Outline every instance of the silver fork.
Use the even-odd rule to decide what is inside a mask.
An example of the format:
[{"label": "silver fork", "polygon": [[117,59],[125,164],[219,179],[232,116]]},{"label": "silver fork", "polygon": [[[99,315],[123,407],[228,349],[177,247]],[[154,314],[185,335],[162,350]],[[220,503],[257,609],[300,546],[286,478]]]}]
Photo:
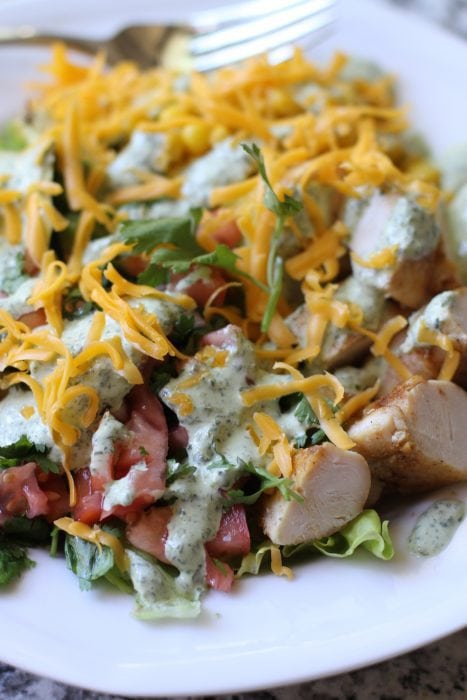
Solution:
[{"label": "silver fork", "polygon": [[111,65],[123,60],[132,60],[143,68],[159,65],[184,69],[189,68],[204,72],[216,69],[262,53],[268,53],[272,61],[278,62],[290,56],[290,46],[297,42],[315,44],[326,36],[334,20],[334,7],[337,0],[255,0],[199,12],[192,19],[189,25],[139,25],[125,27],[109,39],[92,40],[85,37],[64,35],[41,31],[33,26],[0,27],[0,45],[17,44],[48,44],[61,40],[73,49],[88,54],[93,54],[102,49],[106,52],[107,62]]}]

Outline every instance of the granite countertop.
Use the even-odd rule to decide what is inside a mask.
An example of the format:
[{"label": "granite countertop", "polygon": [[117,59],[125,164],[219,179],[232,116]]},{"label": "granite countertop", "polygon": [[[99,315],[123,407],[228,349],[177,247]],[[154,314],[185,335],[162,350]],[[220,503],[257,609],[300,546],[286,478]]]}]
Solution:
[{"label": "granite countertop", "polygon": [[[367,668],[310,683],[243,694],[219,696],[210,700],[404,700],[428,700],[436,697],[444,700],[467,697],[467,628],[440,641],[413,652]],[[0,700],[125,700],[124,696],[112,696],[74,688],[29,674],[0,663]],[[450,28],[467,37],[467,0],[391,0],[394,4],[418,10]],[[177,700],[189,700],[185,697]]]}]

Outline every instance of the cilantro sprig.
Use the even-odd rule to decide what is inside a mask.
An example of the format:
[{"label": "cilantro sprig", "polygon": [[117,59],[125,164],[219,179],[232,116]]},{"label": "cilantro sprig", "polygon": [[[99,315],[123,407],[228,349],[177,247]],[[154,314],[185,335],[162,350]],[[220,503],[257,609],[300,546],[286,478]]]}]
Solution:
[{"label": "cilantro sprig", "polygon": [[[305,427],[306,432],[296,437],[294,443],[296,448],[303,448],[312,445],[317,445],[328,440],[327,436],[320,426],[320,422],[308,400],[303,394],[299,394],[300,398],[295,408],[294,415]],[[328,399],[324,399],[329,406],[334,415],[339,409],[333,402]]]},{"label": "cilantro sprig", "polygon": [[271,238],[267,264],[267,278],[269,299],[262,319],[261,330],[267,332],[278,303],[282,289],[284,264],[283,258],[277,254],[286,219],[301,210],[303,206],[301,202],[287,194],[280,200],[274,191],[266,171],[264,158],[259,147],[255,144],[242,144],[243,150],[256,162],[259,173],[265,185],[264,203],[267,208],[276,215],[275,226]]},{"label": "cilantro sprig", "polygon": [[242,475],[254,477],[257,483],[255,489],[251,493],[247,492],[243,489],[230,489],[225,492],[224,496],[227,506],[238,504],[252,505],[257,501],[264,492],[270,489],[277,489],[285,500],[289,501],[293,499],[299,502],[303,502],[303,497],[293,489],[294,483],[292,479],[284,477],[277,477],[267,471],[267,470],[248,462],[238,459],[238,465],[233,465],[226,460],[224,456],[219,455],[219,459],[212,462],[209,468],[220,468],[235,469],[240,477]]},{"label": "cilantro sprig", "polygon": [[196,232],[201,216],[201,209],[191,210],[188,216],[182,217],[151,219],[140,221],[127,221],[122,224],[121,236],[126,243],[132,245],[135,253],[151,253],[150,263],[146,270],[138,276],[138,282],[153,286],[167,284],[171,273],[180,273],[187,272],[193,264],[198,265],[214,266],[225,270],[234,275],[245,278],[265,291],[267,288],[247,273],[237,268],[237,262],[239,258],[229,247],[220,243],[212,252],[208,252],[197,243]]},{"label": "cilantro sprig", "polygon": [[0,469],[5,469],[29,462],[36,462],[43,472],[56,474],[60,473],[60,466],[48,458],[50,450],[46,445],[33,443],[28,439],[26,435],[22,435],[16,442],[6,446],[0,447]]}]

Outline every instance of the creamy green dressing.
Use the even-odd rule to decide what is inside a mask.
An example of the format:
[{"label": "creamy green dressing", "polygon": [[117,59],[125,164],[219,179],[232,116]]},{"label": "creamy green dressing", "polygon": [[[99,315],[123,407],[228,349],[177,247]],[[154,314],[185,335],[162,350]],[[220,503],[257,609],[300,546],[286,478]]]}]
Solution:
[{"label": "creamy green dressing", "polygon": [[8,296],[0,298],[0,309],[2,309],[9,313],[13,318],[18,319],[23,315],[32,312],[35,308],[28,303],[29,296],[30,297],[37,282],[37,279],[33,278],[26,278],[14,292]]},{"label": "creamy green dressing", "polygon": [[27,278],[22,272],[24,251],[22,245],[12,245],[4,238],[0,237],[0,259],[2,263],[0,267],[0,290],[8,294],[14,293],[18,288]]},{"label": "creamy green dressing", "polygon": [[125,187],[141,183],[137,172],[158,172],[162,173],[166,170],[165,155],[167,143],[167,135],[159,133],[153,133],[135,130],[132,134],[129,142],[119,153],[109,166],[107,170],[107,176],[112,187]]},{"label": "creamy green dressing", "polygon": [[188,166],[184,174],[184,182],[182,188],[182,196],[193,206],[208,206],[210,193],[213,188],[223,186],[245,180],[254,170],[254,164],[252,159],[245,153],[241,147],[230,139],[227,139],[218,143],[205,155],[198,158]]},{"label": "creamy green dressing", "polygon": [[[103,501],[103,511],[109,511],[112,507],[120,505],[123,506],[128,506],[134,501],[137,494],[134,480],[136,475],[139,473],[148,471],[148,467],[144,460],[142,460],[131,466],[127,474],[123,477],[117,480],[112,481],[105,486],[105,495]],[[159,496],[159,491],[155,491],[154,497]]]},{"label": "creamy green dressing", "polygon": [[[204,587],[205,564],[204,543],[215,536],[221,519],[223,502],[220,490],[229,488],[237,481],[239,470],[212,467],[221,454],[231,465],[237,465],[237,460],[251,461],[258,465],[266,465],[267,458],[261,456],[246,427],[254,424],[253,413],[263,411],[279,423],[289,438],[303,433],[303,427],[292,414],[281,414],[277,401],[270,401],[247,407],[242,403],[241,392],[255,385],[289,380],[286,376],[272,375],[258,368],[252,344],[236,329],[232,327],[227,345],[222,348],[228,350],[228,359],[222,367],[209,367],[195,359],[189,361],[178,378],[171,381],[161,391],[161,399],[177,413],[180,423],[188,431],[187,461],[196,468],[195,473],[186,478],[175,481],[169,492],[177,497],[169,527],[165,550],[170,561],[182,572],[177,580],[181,590],[187,591]],[[173,397],[182,392],[191,400],[194,409],[187,415],[182,415]],[[205,373],[194,387],[184,387],[182,383],[200,372]]]},{"label": "creamy green dressing", "polygon": [[18,387],[13,387],[9,389],[8,394],[0,401],[0,408],[2,419],[2,428],[0,432],[0,445],[3,446],[11,444],[19,440],[22,435],[26,435],[33,442],[37,444],[43,444],[55,451],[52,459],[56,458],[60,458],[60,454],[54,443],[49,429],[42,421],[36,410],[34,412],[30,418],[25,418],[21,412],[22,409],[28,406],[35,406],[35,401],[32,393],[28,390],[24,390]]},{"label": "creamy green dressing", "polygon": [[103,416],[96,431],[93,435],[92,440],[92,449],[89,467],[91,476],[95,477],[106,474],[109,456],[114,453],[115,443],[118,439],[124,439],[128,434],[123,424],[112,416],[107,410]]},{"label": "creamy green dressing", "polygon": [[[376,192],[372,198],[374,204],[380,199],[380,207],[384,207],[387,212],[387,220],[376,222],[378,234],[375,238],[372,246],[364,252],[364,257],[368,257],[393,246],[397,247],[397,261],[417,260],[427,256],[435,250],[440,240],[440,230],[435,218],[432,214],[418,204],[414,199],[404,196],[392,197]],[[389,283],[393,270],[393,266],[377,269],[364,267],[352,260],[352,269],[355,277],[369,285],[381,289],[385,289]],[[375,214],[371,200],[361,213],[361,221],[365,220],[365,225],[370,231],[375,225],[370,218]]]},{"label": "creamy green dressing", "polygon": [[433,331],[444,332],[444,323],[449,320],[452,308],[458,296],[458,291],[445,291],[435,296],[428,304],[423,311],[417,312],[410,317],[409,322],[409,326],[406,338],[400,348],[400,352],[404,353],[409,352],[415,347],[427,346],[429,344],[419,341],[419,335],[424,325]]},{"label": "creamy green dressing", "polygon": [[459,500],[437,500],[420,515],[409,537],[408,546],[411,553],[421,557],[425,557],[437,555],[448,545],[464,517],[465,513],[465,504]]},{"label": "creamy green dressing", "polygon": [[53,152],[47,148],[47,143],[41,139],[28,148],[21,151],[0,151],[0,175],[4,175],[8,176],[7,181],[1,184],[6,188],[21,192],[25,196],[30,187],[39,181],[52,180],[54,159]]}]

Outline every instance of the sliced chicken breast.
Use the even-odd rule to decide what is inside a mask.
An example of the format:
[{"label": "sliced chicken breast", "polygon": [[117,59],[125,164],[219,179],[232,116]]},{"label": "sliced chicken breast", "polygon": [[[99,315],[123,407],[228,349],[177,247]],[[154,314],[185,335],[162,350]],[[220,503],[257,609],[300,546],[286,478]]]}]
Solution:
[{"label": "sliced chicken breast", "polygon": [[363,416],[352,424],[347,432],[356,445],[355,450],[367,459],[373,474],[393,490],[409,493],[422,492],[457,482],[467,480],[467,433],[466,429],[467,403],[467,393],[451,382],[431,380],[425,381],[417,376],[398,386],[395,390],[366,410]]},{"label": "sliced chicken breast", "polygon": [[262,524],[264,531],[274,543],[281,545],[298,544],[330,535],[338,531],[362,511],[369,495],[371,480],[370,471],[365,459],[358,454],[340,449],[329,443],[301,450],[293,457],[295,490],[303,497],[303,501],[299,502],[295,500],[287,501],[278,492],[271,496],[265,497],[263,504]]},{"label": "sliced chicken breast", "polygon": [[[458,278],[453,264],[446,258],[439,225],[436,217],[418,204],[414,199],[394,194],[385,194],[376,191],[364,207],[353,228],[350,243],[350,250],[357,256],[352,263],[353,274],[358,279],[383,291],[389,297],[409,308],[416,309],[426,303],[438,292],[458,286]],[[383,268],[369,268],[358,263],[358,258],[365,260],[394,248],[396,259]]]},{"label": "sliced chicken breast", "polygon": [[[416,343],[417,332],[420,320],[424,322],[426,326],[445,335],[451,340],[453,349],[460,353],[459,364],[452,381],[467,389],[467,286],[453,291],[444,292],[434,297],[428,305],[410,317],[409,328],[396,336],[391,344],[391,350],[400,356],[405,365],[414,373],[426,379],[435,379],[438,375],[445,358],[445,352],[436,347]],[[400,379],[391,367],[388,367],[382,378],[379,396],[384,396],[400,383]]]}]

